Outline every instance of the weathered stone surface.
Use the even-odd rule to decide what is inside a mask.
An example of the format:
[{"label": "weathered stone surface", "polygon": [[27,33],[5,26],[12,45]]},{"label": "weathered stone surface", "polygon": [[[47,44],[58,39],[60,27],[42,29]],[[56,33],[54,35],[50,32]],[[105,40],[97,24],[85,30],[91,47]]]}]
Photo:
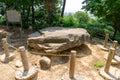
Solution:
[{"label": "weathered stone surface", "polygon": [[33,67],[30,67],[29,71],[24,71],[23,66],[22,68],[18,68],[18,69],[15,73],[15,80],[39,80],[37,79],[38,77],[38,71],[36,67],[35,66],[31,66]]},{"label": "weathered stone surface", "polygon": [[41,69],[46,70],[50,68],[51,64],[51,60],[47,57],[44,56],[44,58],[43,56],[39,62],[41,67]]},{"label": "weathered stone surface", "polygon": [[6,57],[6,54],[1,55],[0,60],[0,61],[4,63],[8,63],[8,62],[13,60],[16,56],[15,54],[11,53],[10,52],[8,57]]},{"label": "weathered stone surface", "polygon": [[90,35],[89,34],[85,29],[81,28],[71,28],[55,27],[48,27],[50,28],[46,28],[39,31],[43,33],[41,34],[37,32],[33,33],[34,34],[29,35],[28,42],[28,46],[37,50],[44,51],[42,52],[49,53],[55,53],[63,51],[68,49],[71,48],[78,46],[79,46],[85,42],[85,41],[89,39]]},{"label": "weathered stone surface", "polygon": [[15,64],[16,67],[19,68],[23,66],[21,61],[19,60],[17,60]]}]

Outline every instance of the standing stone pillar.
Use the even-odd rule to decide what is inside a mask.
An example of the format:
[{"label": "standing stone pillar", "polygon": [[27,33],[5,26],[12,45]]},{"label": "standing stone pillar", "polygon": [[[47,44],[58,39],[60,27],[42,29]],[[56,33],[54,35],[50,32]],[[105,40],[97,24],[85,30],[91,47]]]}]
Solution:
[{"label": "standing stone pillar", "polygon": [[70,66],[69,72],[69,76],[70,78],[74,78],[75,68],[75,61],[76,55],[76,51],[73,51],[72,49],[71,53]]},{"label": "standing stone pillar", "polygon": [[4,53],[1,57],[0,59],[2,63],[3,62],[6,63],[14,59],[15,58],[15,54],[10,53],[9,50],[7,40],[8,39],[4,38],[3,37],[2,42]]},{"label": "standing stone pillar", "polygon": [[106,33],[104,42],[103,46],[100,46],[101,49],[105,51],[109,51],[109,49],[107,47],[108,40],[109,38],[109,34],[107,34]]},{"label": "standing stone pillar", "polygon": [[115,53],[113,59],[115,57],[117,45],[118,45],[118,41],[113,41],[113,48],[115,48]]},{"label": "standing stone pillar", "polygon": [[26,51],[24,46],[20,47],[19,48],[20,54],[22,62],[24,69],[24,71],[28,71],[29,70],[29,66],[26,54]]},{"label": "standing stone pillar", "polygon": [[101,76],[105,78],[105,80],[119,80],[119,69],[114,66],[111,66],[114,54],[115,54],[115,49],[114,48],[110,48],[109,53],[106,64],[104,67],[100,68],[99,72]]},{"label": "standing stone pillar", "polygon": [[[120,58],[117,54],[116,56],[117,52],[116,54],[117,51],[116,50],[118,42],[119,41],[113,41],[113,43],[112,47],[115,49],[114,52],[113,58],[111,64],[120,64]],[[109,55],[110,54],[105,54],[104,58],[107,60]]]},{"label": "standing stone pillar", "polygon": [[109,37],[109,34],[106,34],[105,37],[104,44],[104,48],[108,47],[107,46],[108,41]]},{"label": "standing stone pillar", "polygon": [[105,67],[104,71],[107,73],[108,73],[111,65],[111,63],[115,53],[115,49],[114,48],[110,48],[110,49],[107,61]]},{"label": "standing stone pillar", "polygon": [[28,60],[27,61],[26,51],[24,46],[20,47],[19,46],[19,51],[20,53],[23,66],[23,67],[18,69],[15,73],[15,79],[18,80],[37,80],[38,71],[37,70],[35,66],[33,66],[29,67]]},{"label": "standing stone pillar", "polygon": [[118,43],[119,42],[115,40],[114,42],[113,40],[113,48],[115,48],[116,50]]}]

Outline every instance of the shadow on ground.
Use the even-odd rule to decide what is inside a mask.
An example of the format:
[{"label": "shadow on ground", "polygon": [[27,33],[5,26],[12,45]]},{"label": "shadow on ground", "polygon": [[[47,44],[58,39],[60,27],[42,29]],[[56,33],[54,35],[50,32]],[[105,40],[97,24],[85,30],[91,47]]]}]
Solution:
[{"label": "shadow on ground", "polygon": [[[67,53],[65,54],[70,54],[71,50],[73,50],[77,51],[76,58],[79,58],[87,56],[91,54],[92,52],[89,47],[85,44],[81,44],[83,45],[76,47],[66,50],[60,53],[62,54]],[[60,64],[64,64],[64,63],[68,62],[70,57],[68,56],[63,56],[61,57],[52,57],[52,66]]]}]

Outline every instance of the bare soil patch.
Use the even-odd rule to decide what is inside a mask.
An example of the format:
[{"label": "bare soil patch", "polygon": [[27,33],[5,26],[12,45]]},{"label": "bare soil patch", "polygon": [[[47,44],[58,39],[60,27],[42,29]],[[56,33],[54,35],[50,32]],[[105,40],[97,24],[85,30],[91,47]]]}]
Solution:
[{"label": "bare soil patch", "polygon": [[[80,57],[76,57],[76,61],[75,74],[76,77],[79,77],[79,79],[75,78],[78,80],[104,80],[104,78],[100,76],[98,70],[95,69],[94,66],[95,63],[100,62],[104,63],[107,61],[104,58],[104,54],[109,53],[100,49],[99,45],[102,45],[103,41],[104,40],[100,40],[95,38],[92,41],[88,42],[87,42],[81,46],[80,47],[72,48],[74,50],[76,50],[78,55],[82,55]],[[30,67],[32,65],[36,65],[39,72],[38,75],[38,80],[62,80],[62,76],[66,77],[69,76],[65,74],[69,73],[69,57],[52,57],[52,65],[50,69],[48,70],[41,70],[40,66],[39,61],[41,58],[41,56],[39,55],[34,55],[29,52],[31,51],[27,51],[27,55]],[[16,54],[16,58],[12,61],[6,64],[0,62],[0,80],[15,80],[14,75],[15,72],[17,68],[15,66],[16,61],[21,60],[20,56],[18,51],[11,48],[10,47],[10,51]],[[22,46],[26,46],[27,49],[27,35],[31,33],[30,31],[24,31],[24,36],[23,34],[21,41],[18,33],[17,31],[16,33],[17,29],[13,34],[10,39],[10,44],[18,48],[18,47]],[[0,44],[0,56],[2,55],[3,51],[1,43]],[[66,53],[65,52],[69,53],[71,49],[70,50],[66,50],[66,51],[62,53]],[[68,78],[64,78],[63,80],[68,80]],[[118,64],[117,67],[120,67]],[[11,32],[13,32],[12,30]]]}]

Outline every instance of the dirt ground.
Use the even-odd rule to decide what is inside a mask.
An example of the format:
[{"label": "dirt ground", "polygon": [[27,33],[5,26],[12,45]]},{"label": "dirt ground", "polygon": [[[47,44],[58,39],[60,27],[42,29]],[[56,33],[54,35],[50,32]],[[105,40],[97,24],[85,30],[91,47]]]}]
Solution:
[{"label": "dirt ground", "polygon": [[[93,40],[89,42],[87,42],[79,47],[78,47],[71,49],[71,50],[75,50],[77,51],[77,55],[79,55],[79,57],[76,57],[75,70],[75,79],[73,80],[104,80],[104,78],[99,75],[99,71],[94,68],[94,64],[98,62],[106,63],[105,62],[107,61],[104,59],[104,55],[109,52],[107,52],[100,49],[99,45],[101,45],[103,44],[103,40],[98,40],[100,39],[93,38]],[[37,66],[38,74],[38,80],[66,80],[70,79],[65,77],[68,77],[69,65],[69,57],[52,57],[52,65],[50,69],[48,70],[43,70],[40,68],[39,61],[42,58],[40,57],[42,56],[38,55],[31,54],[31,52],[27,50],[27,52],[27,55],[29,63],[30,66],[34,65]],[[16,54],[16,58],[12,61],[9,61],[11,62],[5,64],[0,62],[0,80],[15,80],[15,71],[17,70],[17,66],[16,68],[15,63],[19,60],[21,60],[20,56],[18,51],[11,48],[10,47],[10,52]],[[9,40],[9,43],[17,48],[21,46],[25,46],[27,48],[26,43],[27,45],[27,35],[31,33],[32,32],[25,31],[23,35],[21,41],[19,35],[17,34],[18,32],[11,31],[12,34]],[[3,53],[3,51],[1,43],[0,44],[0,57]],[[4,31],[4,29],[0,29],[0,34],[1,38],[3,37],[2,34]],[[68,50],[66,51],[69,52],[71,51],[69,50]]]}]

